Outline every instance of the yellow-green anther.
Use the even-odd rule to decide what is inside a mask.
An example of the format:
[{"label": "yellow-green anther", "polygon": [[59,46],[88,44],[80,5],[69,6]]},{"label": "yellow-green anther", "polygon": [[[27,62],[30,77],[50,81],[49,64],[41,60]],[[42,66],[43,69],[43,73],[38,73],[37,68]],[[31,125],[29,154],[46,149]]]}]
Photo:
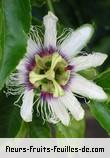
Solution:
[{"label": "yellow-green anther", "polygon": [[37,74],[33,71],[30,72],[29,77],[30,80],[33,85],[36,81],[37,81],[41,80],[45,78],[47,78],[47,79],[52,81],[55,77],[55,72],[53,70],[49,70],[44,74]]},{"label": "yellow-green anther", "polygon": [[57,63],[62,61],[62,57],[57,53],[54,53],[52,57],[51,69],[52,71],[55,67]]},{"label": "yellow-green anther", "polygon": [[40,85],[41,90],[52,93],[54,97],[62,96],[64,95],[64,91],[61,85],[65,85],[68,80],[68,77],[69,73],[67,72],[65,72],[65,67],[67,66],[67,62],[58,54],[60,53],[55,52],[54,54],[47,56],[46,56],[42,58],[38,55],[35,56],[36,65],[33,69],[29,74],[29,79],[32,84],[37,88]]},{"label": "yellow-green anther", "polygon": [[53,92],[54,97],[63,96],[64,95],[64,91],[58,83],[54,80],[53,79],[53,84],[55,88],[54,94]]},{"label": "yellow-green anther", "polygon": [[37,54],[35,57],[35,60],[37,65],[40,69],[44,69],[45,67],[44,63],[41,57]]},{"label": "yellow-green anther", "polygon": [[52,81],[55,77],[55,72],[54,71],[50,69],[51,70],[48,70],[45,74],[45,75],[47,79]]},{"label": "yellow-green anther", "polygon": [[37,74],[33,71],[31,71],[29,75],[30,82],[33,84],[37,81],[44,79],[46,77],[45,74]]}]

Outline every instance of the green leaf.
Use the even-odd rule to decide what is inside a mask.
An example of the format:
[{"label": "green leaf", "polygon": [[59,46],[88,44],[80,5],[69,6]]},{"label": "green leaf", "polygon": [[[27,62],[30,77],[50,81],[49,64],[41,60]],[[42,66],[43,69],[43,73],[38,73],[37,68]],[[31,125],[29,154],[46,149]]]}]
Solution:
[{"label": "green leaf", "polygon": [[37,117],[35,113],[33,116],[33,120],[30,124],[29,122],[29,137],[34,138],[49,138],[51,136],[50,129],[47,123],[46,122],[44,123],[41,117]]},{"label": "green leaf", "polygon": [[13,99],[13,98],[9,96],[10,97],[6,97],[5,93],[4,95],[3,92],[0,92],[0,137],[2,138],[15,137],[18,132],[19,129],[21,124],[21,119],[19,109],[17,106],[13,105],[15,99]]},{"label": "green leaf", "polygon": [[[2,29],[2,19],[1,21],[2,17],[2,12],[0,7],[0,37],[1,37]],[[1,60],[2,53],[1,44],[1,38],[0,39],[0,62]],[[1,3],[0,1],[0,5],[1,7]]]},{"label": "green leaf", "polygon": [[109,54],[110,48],[110,37],[106,37],[108,36],[105,37],[101,39],[100,40],[99,45],[98,43],[94,49],[95,49],[95,51],[99,52],[101,52],[99,51],[104,52]]},{"label": "green leaf", "polygon": [[2,32],[0,35],[1,46],[2,52],[1,61],[0,66],[1,64],[0,73],[0,89],[2,88],[4,84],[6,79],[10,73],[14,70],[19,61],[24,55],[26,51],[27,41],[27,33],[28,33],[30,28],[31,16],[30,1],[28,0],[2,0],[1,3],[1,8],[2,16],[0,20],[1,20],[2,26]]},{"label": "green leaf", "polygon": [[89,105],[91,112],[96,119],[105,130],[109,133],[110,133],[110,108],[105,104],[101,102],[91,101],[91,103]]},{"label": "green leaf", "polygon": [[40,7],[39,8],[43,6],[45,3],[46,5],[46,1],[44,0],[36,0],[38,1],[34,0],[31,0],[31,2],[32,6],[36,7]]},{"label": "green leaf", "polygon": [[85,127],[85,121],[84,120],[78,121],[77,121],[72,118],[71,119],[69,126],[65,126],[61,123],[58,123],[56,126],[56,137],[61,138],[80,138],[84,137]]},{"label": "green leaf", "polygon": [[29,130],[28,123],[23,121],[21,122],[21,126],[16,136],[16,138],[25,138],[29,137]]},{"label": "green leaf", "polygon": [[97,74],[97,73],[96,69],[92,68],[85,70],[79,72],[81,75],[90,80],[94,80],[96,78]]},{"label": "green leaf", "polygon": [[104,89],[104,91],[110,94],[110,68],[108,69],[100,74],[99,74],[95,80],[96,83]]}]

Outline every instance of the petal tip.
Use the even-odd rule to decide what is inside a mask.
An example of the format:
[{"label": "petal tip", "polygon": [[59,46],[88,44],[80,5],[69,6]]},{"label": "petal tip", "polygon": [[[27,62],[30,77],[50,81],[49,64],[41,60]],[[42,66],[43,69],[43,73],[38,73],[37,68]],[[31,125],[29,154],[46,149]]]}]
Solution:
[{"label": "petal tip", "polygon": [[70,118],[63,120],[62,122],[65,126],[69,126],[70,120]]},{"label": "petal tip", "polygon": [[102,63],[107,59],[108,55],[106,54],[102,54]]},{"label": "petal tip", "polygon": [[58,20],[58,19],[50,10],[47,15],[43,17],[44,22],[48,20],[49,19],[51,19],[57,22]]},{"label": "petal tip", "polygon": [[107,94],[103,91],[102,90],[102,94],[101,94],[99,99],[100,101],[104,101],[108,99],[108,98]]},{"label": "petal tip", "polygon": [[20,114],[22,118],[25,122],[31,122],[32,120],[32,116],[27,116],[21,112],[20,113]]},{"label": "petal tip", "polygon": [[94,29],[92,25],[90,24],[85,24],[80,27],[82,33],[85,33],[88,37],[88,39],[91,38],[92,34],[93,36],[94,30]]},{"label": "petal tip", "polygon": [[85,112],[82,108],[78,116],[76,117],[78,118],[74,118],[78,121],[79,121],[83,119],[85,114]]},{"label": "petal tip", "polygon": [[32,120],[32,115],[33,111],[32,113],[33,108],[33,104],[34,94],[33,90],[28,91],[27,89],[24,93],[23,100],[23,102],[20,110],[20,114],[22,118],[25,122],[31,122]]},{"label": "petal tip", "polygon": [[104,91],[102,87],[98,86],[97,87],[96,92],[97,90],[97,95],[93,97],[90,97],[91,99],[96,100],[103,101],[107,100],[108,96],[107,95]]},{"label": "petal tip", "polygon": [[107,59],[108,55],[103,53],[95,52],[97,53],[94,52],[95,55],[96,53],[96,58],[98,58],[99,62],[98,66],[99,64],[99,66],[103,64],[106,59]]}]

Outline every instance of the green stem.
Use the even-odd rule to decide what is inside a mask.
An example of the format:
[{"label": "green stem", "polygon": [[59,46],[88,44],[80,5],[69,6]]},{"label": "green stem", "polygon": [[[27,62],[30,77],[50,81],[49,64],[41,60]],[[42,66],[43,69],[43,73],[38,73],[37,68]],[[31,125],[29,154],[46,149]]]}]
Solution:
[{"label": "green stem", "polygon": [[15,138],[26,138],[27,136],[28,127],[26,122],[22,121],[21,126]]},{"label": "green stem", "polygon": [[52,0],[47,0],[47,4],[50,11],[54,13],[55,13],[52,2]]}]

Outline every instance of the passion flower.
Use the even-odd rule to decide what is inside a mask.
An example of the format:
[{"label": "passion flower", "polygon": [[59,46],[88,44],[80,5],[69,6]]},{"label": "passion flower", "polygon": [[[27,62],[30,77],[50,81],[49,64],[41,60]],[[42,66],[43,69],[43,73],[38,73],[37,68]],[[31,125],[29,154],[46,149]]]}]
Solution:
[{"label": "passion flower", "polygon": [[43,20],[45,28],[44,41],[42,45],[41,39],[38,34],[37,30],[32,27],[30,35],[28,40],[27,51],[24,58],[20,62],[16,69],[17,69],[17,73],[12,73],[8,81],[7,82],[8,94],[16,95],[20,95],[19,100],[22,96],[22,104],[20,112],[21,116],[24,121],[28,122],[32,121],[33,106],[36,102],[37,109],[39,113],[39,107],[41,107],[41,113],[43,118],[50,122],[56,123],[56,122],[60,121],[64,124],[68,126],[70,118],[69,113],[70,112],[76,120],[81,120],[84,116],[84,111],[74,94],[78,94],[92,99],[104,100],[107,99],[107,96],[101,87],[79,75],[77,72],[91,67],[95,67],[100,65],[104,62],[107,57],[107,54],[97,53],[89,54],[78,56],[82,49],[87,43],[91,37],[93,33],[93,27],[88,24],[82,26],[75,31],[73,31],[64,38],[58,42],[57,37],[56,24],[58,19],[53,13],[49,12],[44,18]]}]

